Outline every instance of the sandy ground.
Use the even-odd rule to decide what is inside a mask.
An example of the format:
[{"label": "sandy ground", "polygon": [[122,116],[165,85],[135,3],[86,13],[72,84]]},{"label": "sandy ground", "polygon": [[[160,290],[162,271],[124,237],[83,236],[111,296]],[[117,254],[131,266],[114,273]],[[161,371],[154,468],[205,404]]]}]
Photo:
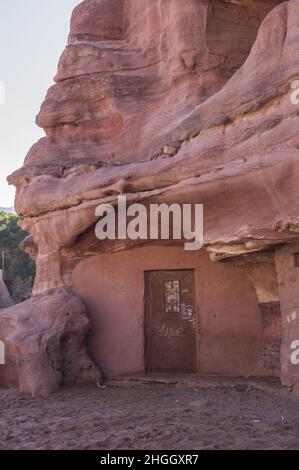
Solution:
[{"label": "sandy ground", "polygon": [[86,449],[109,450],[142,449],[146,450],[209,449],[299,449],[299,400],[290,397],[289,393],[276,385],[265,387],[249,384],[232,386],[184,389],[166,385],[146,385],[130,387],[79,387],[67,389],[46,399],[23,400],[13,391],[0,391],[0,403],[1,411],[0,422],[2,438],[0,442],[0,449]]}]

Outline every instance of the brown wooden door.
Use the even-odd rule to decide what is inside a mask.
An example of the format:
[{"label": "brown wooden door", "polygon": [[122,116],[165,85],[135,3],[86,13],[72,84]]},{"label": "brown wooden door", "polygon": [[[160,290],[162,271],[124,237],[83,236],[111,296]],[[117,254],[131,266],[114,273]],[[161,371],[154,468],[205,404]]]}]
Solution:
[{"label": "brown wooden door", "polygon": [[146,273],[146,364],[147,372],[152,373],[172,372],[173,373],[194,373],[197,369],[196,324],[195,297],[194,292],[194,272],[190,270],[184,271],[152,271]]}]

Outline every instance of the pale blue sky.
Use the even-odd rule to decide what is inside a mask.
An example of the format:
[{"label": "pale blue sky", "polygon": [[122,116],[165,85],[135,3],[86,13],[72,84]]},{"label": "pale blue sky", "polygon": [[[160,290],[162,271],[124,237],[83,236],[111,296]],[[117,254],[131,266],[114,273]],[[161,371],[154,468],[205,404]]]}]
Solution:
[{"label": "pale blue sky", "polygon": [[31,145],[45,133],[35,125],[35,118],[48,88],[53,82],[59,58],[66,44],[69,30],[69,24],[71,13],[74,7],[79,4],[81,0],[0,0],[0,82],[4,82],[6,90],[6,104],[0,104],[0,207],[13,206],[14,198],[14,188],[8,186],[6,182],[6,176],[21,166],[25,156]]}]

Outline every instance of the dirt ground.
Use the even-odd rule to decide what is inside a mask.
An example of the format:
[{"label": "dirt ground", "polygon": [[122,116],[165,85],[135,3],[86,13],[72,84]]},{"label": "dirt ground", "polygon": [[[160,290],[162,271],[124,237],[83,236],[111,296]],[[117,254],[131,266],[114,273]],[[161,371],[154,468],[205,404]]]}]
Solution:
[{"label": "dirt ground", "polygon": [[0,449],[83,449],[112,450],[141,449],[145,450],[258,449],[299,449],[299,400],[290,396],[289,392],[276,385],[237,384],[233,386],[184,388],[167,385],[154,385],[137,386],[79,387],[67,389],[46,399],[23,400],[13,391],[0,390],[0,401],[1,411],[0,422],[2,438],[0,442]]}]

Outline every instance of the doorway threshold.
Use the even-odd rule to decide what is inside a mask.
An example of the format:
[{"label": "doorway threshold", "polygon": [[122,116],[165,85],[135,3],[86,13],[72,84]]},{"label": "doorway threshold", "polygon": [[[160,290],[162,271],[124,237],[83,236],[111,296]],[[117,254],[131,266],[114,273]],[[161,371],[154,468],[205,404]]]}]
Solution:
[{"label": "doorway threshold", "polygon": [[278,388],[282,389],[279,378],[273,377],[266,377],[260,376],[256,377],[217,376],[211,375],[189,374],[158,374],[128,374],[107,378],[103,381],[106,386],[125,387],[151,385],[162,385],[171,386],[177,388],[194,388],[198,389],[213,388],[235,388],[241,391],[245,391],[251,388]]}]

